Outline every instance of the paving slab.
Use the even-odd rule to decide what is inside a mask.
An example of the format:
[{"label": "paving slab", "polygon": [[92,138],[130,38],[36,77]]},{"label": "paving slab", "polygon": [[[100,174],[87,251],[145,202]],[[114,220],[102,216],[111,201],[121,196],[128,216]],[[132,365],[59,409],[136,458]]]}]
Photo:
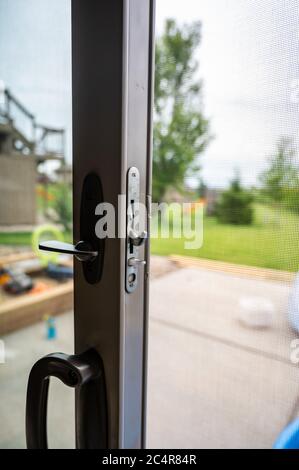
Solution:
[{"label": "paving slab", "polygon": [[[235,344],[240,347],[262,353],[271,357],[290,362],[290,342],[298,336],[289,326],[287,319],[287,309],[290,287],[288,283],[267,280],[253,279],[247,279],[229,274],[201,269],[186,268],[175,271],[160,279],[152,281],[150,303],[151,318],[179,326],[185,329],[191,329],[216,340]],[[266,300],[273,305],[273,327],[266,329],[253,329],[244,327],[240,322],[240,302],[244,299],[254,299],[256,298]]]},{"label": "paving slab", "polygon": [[147,444],[149,448],[271,448],[281,430],[287,423],[299,394],[299,381],[298,371],[291,366],[272,359],[254,355],[249,352],[209,339],[152,320],[150,324],[148,395],[148,439]]},{"label": "paving slab", "polygon": [[[299,380],[298,369],[290,363],[290,341],[297,337],[287,324],[287,305],[290,286],[285,283],[271,281],[247,279],[229,274],[208,271],[203,269],[181,269],[151,283],[150,310],[151,314],[149,351],[148,446],[153,447],[238,448],[260,448],[271,447],[279,433],[296,411],[299,394]],[[240,299],[258,297],[271,301],[274,308],[274,322],[271,328],[264,330],[249,329],[239,323]]]},{"label": "paving slab", "polygon": [[[216,273],[202,269],[184,269],[176,270],[165,268],[167,273],[151,280],[148,398],[148,447],[248,448],[271,447],[277,435],[292,416],[296,415],[299,392],[298,368],[290,363],[290,340],[297,336],[288,327],[286,316],[287,303],[290,286],[285,283],[241,278],[230,274]],[[73,352],[73,315],[69,313],[56,318],[58,335],[56,340],[48,342],[45,338],[44,324],[40,323],[13,333],[4,337],[7,354],[7,363],[0,366],[0,448],[26,447],[24,430],[26,385],[31,366],[41,356],[54,351]],[[52,381],[50,393],[49,432],[51,448],[74,448],[74,410],[73,391],[56,381]],[[239,302],[244,296],[257,296],[270,299],[274,306],[274,323],[272,328],[265,330],[249,330],[238,322]]]},{"label": "paving slab", "polygon": [[[56,323],[58,335],[57,339],[49,341],[46,337],[45,324],[42,322],[15,332],[4,337],[6,356],[6,364],[0,364],[0,448],[25,448],[25,408],[27,383],[30,370],[33,364],[41,357],[52,352],[58,352],[73,353],[73,313],[67,313],[56,318]],[[51,380],[49,399],[48,425],[49,433],[49,443],[52,448],[74,448],[74,394],[73,390],[65,386],[57,379]]]}]

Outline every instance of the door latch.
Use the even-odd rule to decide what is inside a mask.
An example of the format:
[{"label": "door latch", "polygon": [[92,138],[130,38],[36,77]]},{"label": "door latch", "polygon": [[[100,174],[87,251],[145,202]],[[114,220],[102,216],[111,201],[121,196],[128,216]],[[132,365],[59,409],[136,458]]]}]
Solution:
[{"label": "door latch", "polygon": [[126,247],[126,292],[131,293],[136,289],[138,282],[138,276],[139,266],[145,265],[146,261],[139,258],[139,249],[144,243],[147,238],[147,232],[141,227],[145,220],[145,216],[140,209],[140,175],[139,171],[136,167],[132,167],[128,170],[127,179],[127,224]]}]

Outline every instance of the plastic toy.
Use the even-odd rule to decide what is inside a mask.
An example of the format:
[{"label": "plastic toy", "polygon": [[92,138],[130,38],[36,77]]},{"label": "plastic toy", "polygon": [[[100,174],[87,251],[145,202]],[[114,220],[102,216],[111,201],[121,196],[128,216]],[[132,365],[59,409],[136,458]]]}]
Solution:
[{"label": "plastic toy", "polygon": [[57,331],[55,322],[55,318],[47,315],[46,317],[45,315],[46,329],[46,337],[49,341],[50,340],[56,339],[57,335]]},{"label": "plastic toy", "polygon": [[288,425],[286,427],[279,436],[274,445],[274,449],[299,449],[299,419],[296,419],[296,420],[292,422]]},{"label": "plastic toy", "polygon": [[26,274],[20,271],[16,271],[9,269],[2,268],[0,274],[1,285],[2,285],[4,290],[9,293],[15,295],[21,294],[29,291],[33,288],[34,284],[31,278]]}]

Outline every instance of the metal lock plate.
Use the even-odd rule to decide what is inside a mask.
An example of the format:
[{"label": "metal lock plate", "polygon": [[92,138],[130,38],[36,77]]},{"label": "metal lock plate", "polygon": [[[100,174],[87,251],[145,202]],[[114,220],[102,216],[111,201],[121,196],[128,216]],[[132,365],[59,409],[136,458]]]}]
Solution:
[{"label": "metal lock plate", "polygon": [[[139,271],[139,264],[144,264],[144,261],[140,261],[138,256],[140,250],[136,243],[136,238],[135,243],[131,236],[132,232],[141,230],[138,225],[140,194],[140,175],[139,171],[136,167],[132,167],[128,170],[127,179],[127,224],[126,247],[126,291],[131,294],[137,287]],[[142,240],[140,244],[144,242]]]}]

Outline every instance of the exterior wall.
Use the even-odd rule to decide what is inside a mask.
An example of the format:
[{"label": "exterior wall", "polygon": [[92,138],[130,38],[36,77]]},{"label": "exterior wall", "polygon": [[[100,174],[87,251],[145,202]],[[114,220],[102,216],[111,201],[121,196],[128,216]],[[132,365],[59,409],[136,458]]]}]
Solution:
[{"label": "exterior wall", "polygon": [[34,224],[36,220],[36,194],[35,190],[36,182],[36,164],[34,156],[0,155],[0,225],[11,225]]}]

